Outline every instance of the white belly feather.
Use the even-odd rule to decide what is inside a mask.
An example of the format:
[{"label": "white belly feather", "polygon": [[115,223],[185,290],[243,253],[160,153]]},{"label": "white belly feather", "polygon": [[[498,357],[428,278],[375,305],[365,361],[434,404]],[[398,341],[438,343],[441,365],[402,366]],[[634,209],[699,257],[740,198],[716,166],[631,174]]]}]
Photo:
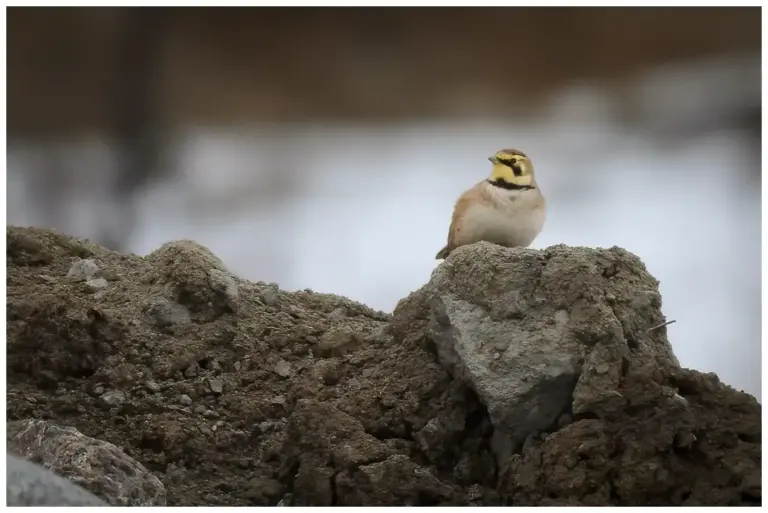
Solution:
[{"label": "white belly feather", "polygon": [[460,233],[456,241],[457,245],[470,244],[482,240],[509,247],[526,247],[530,245],[541,231],[545,220],[545,208],[538,191],[511,191],[501,190],[489,185],[489,202],[477,202],[468,208],[463,219]]}]

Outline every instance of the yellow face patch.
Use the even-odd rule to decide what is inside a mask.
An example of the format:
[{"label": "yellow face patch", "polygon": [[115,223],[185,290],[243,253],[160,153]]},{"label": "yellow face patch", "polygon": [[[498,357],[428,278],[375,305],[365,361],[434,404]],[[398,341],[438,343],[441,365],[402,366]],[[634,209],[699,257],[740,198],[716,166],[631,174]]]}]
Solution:
[{"label": "yellow face patch", "polygon": [[493,156],[489,158],[493,165],[490,178],[491,182],[499,182],[521,187],[530,187],[533,181],[532,172],[532,165],[530,160],[526,155],[519,151],[515,150],[503,150],[496,152]]}]

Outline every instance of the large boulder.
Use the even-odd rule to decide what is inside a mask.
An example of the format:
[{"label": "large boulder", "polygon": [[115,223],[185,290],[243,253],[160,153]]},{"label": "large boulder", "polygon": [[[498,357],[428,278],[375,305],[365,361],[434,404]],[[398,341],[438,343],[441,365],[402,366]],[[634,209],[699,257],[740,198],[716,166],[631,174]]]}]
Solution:
[{"label": "large boulder", "polygon": [[28,506],[108,506],[108,504],[88,491],[69,480],[58,475],[42,466],[31,462],[8,452],[6,456],[6,505],[11,507]]},{"label": "large boulder", "polygon": [[35,462],[91,492],[113,506],[166,506],[166,493],[163,484],[141,464],[130,457],[113,444],[85,436],[74,428],[59,426],[43,420],[32,419],[7,423],[7,444],[8,450],[29,460]]},{"label": "large boulder", "polygon": [[[681,369],[667,338],[658,284],[638,258],[621,248],[595,249],[557,245],[544,250],[510,249],[484,242],[459,248],[434,271],[429,283],[398,304],[391,325],[397,339],[434,348],[436,356],[453,377],[473,390],[487,409],[494,431],[491,443],[500,473],[499,490],[507,502],[517,504],[708,504],[731,504],[760,500],[760,406],[753,398],[722,386],[715,377]],[[706,461],[706,488],[688,476],[702,473],[701,462]],[[728,448],[735,455],[725,462],[715,456]],[[723,436],[735,446],[725,446]]]},{"label": "large boulder", "polygon": [[395,311],[394,325],[407,324],[398,334],[407,338],[410,319],[428,318],[428,325],[415,327],[433,342],[442,365],[456,378],[474,390],[487,409],[495,430],[494,447],[500,461],[505,461],[533,433],[554,428],[561,416],[591,412],[597,414],[620,407],[624,400],[617,388],[626,367],[642,365],[652,376],[679,366],[663,329],[650,329],[663,322],[658,284],[637,257],[619,248],[600,250],[555,246],[546,250],[510,249],[483,242],[460,249],[435,270],[429,283],[400,304]]}]

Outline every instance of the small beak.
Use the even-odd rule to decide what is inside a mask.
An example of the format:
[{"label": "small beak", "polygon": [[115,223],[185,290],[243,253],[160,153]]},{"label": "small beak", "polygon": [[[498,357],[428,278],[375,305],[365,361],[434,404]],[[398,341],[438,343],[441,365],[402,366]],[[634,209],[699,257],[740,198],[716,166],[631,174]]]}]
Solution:
[{"label": "small beak", "polygon": [[495,155],[488,158],[489,161],[494,164],[498,164],[499,163],[498,159]]}]

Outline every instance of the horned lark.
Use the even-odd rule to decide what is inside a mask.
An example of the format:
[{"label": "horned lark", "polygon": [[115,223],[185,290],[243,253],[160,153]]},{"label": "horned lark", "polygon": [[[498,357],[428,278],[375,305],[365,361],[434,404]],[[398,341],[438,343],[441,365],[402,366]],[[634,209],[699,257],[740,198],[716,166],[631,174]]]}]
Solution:
[{"label": "horned lark", "polygon": [[459,197],[454,208],[446,246],[436,254],[436,259],[444,259],[457,247],[474,243],[482,240],[508,247],[528,247],[540,232],[544,224],[546,212],[546,202],[535,180],[533,165],[530,160],[522,151],[511,149],[497,151],[490,159],[493,166],[489,178],[478,183]]}]

